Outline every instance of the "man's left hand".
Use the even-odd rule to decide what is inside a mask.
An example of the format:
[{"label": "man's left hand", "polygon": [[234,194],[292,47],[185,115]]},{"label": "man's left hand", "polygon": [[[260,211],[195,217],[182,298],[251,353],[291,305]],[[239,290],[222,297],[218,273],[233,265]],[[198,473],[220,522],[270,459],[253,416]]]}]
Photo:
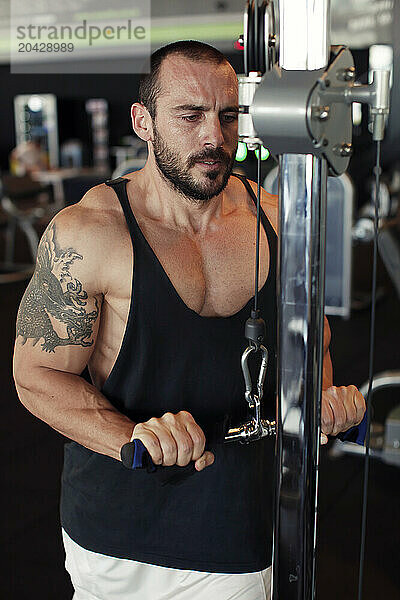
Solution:
[{"label": "man's left hand", "polygon": [[321,411],[321,443],[324,444],[328,441],[327,435],[332,435],[334,436],[351,428],[359,424],[362,420],[364,416],[366,408],[364,397],[354,385],[348,386],[339,386],[341,387],[332,386],[322,392]]}]

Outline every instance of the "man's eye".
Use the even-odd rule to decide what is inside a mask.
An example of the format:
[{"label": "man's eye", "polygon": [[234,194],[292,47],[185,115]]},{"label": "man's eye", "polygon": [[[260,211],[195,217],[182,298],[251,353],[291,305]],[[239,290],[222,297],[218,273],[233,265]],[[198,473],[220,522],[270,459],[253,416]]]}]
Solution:
[{"label": "man's eye", "polygon": [[238,115],[236,113],[234,114],[224,114],[222,118],[223,118],[224,122],[230,123],[235,121],[238,119]]},{"label": "man's eye", "polygon": [[186,121],[191,122],[196,121],[199,117],[199,115],[195,114],[197,115],[188,115],[181,117]]}]

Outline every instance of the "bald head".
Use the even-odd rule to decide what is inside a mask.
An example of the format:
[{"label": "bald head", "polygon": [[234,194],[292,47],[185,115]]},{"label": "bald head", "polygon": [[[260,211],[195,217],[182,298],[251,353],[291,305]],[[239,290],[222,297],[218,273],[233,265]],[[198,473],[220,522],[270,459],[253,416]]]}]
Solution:
[{"label": "bald head", "polygon": [[[161,72],[171,69],[173,58],[182,58],[188,61],[198,63],[204,63],[225,66],[224,71],[230,71],[232,77],[236,78],[235,73],[229,62],[223,54],[215,48],[207,44],[196,41],[181,41],[170,44],[159,49],[151,55],[151,68],[150,73],[145,75],[140,82],[139,93],[139,100],[146,108],[154,120],[156,113],[156,103],[159,96],[165,88],[166,78],[161,76]],[[167,69],[162,68],[164,61],[169,57],[168,64],[164,65]],[[161,81],[164,80],[164,87]]]}]

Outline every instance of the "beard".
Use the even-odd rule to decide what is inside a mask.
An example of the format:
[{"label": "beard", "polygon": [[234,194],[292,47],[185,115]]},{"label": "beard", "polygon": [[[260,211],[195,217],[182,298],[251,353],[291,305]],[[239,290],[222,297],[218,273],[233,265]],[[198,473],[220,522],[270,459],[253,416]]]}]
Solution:
[{"label": "beard", "polygon": [[[235,158],[236,150],[230,155],[221,148],[210,149],[206,149],[201,152],[192,155],[185,161],[168,145],[157,129],[153,121],[154,140],[153,143],[153,148],[156,164],[161,174],[173,188],[175,190],[190,200],[199,203],[205,203],[222,192],[225,188],[229,180],[232,170]],[[220,161],[221,165],[220,169],[215,171],[205,172],[205,182],[198,181],[189,173],[189,169],[193,167],[198,161],[213,161],[211,160]],[[220,181],[216,182],[219,177]]]}]

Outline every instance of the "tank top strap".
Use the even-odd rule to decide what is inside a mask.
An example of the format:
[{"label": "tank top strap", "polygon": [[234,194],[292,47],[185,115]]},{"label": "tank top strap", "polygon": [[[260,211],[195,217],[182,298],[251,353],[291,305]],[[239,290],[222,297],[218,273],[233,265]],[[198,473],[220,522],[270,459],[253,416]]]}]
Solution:
[{"label": "tank top strap", "polygon": [[[261,208],[261,220],[266,233],[270,249],[272,264],[276,264],[277,244],[277,236],[271,224],[262,207]],[[245,176],[236,173],[232,173],[233,176],[237,178],[242,182],[252,199],[257,208],[257,197],[252,188],[249,182]]]},{"label": "tank top strap", "polygon": [[126,188],[128,180],[127,178],[120,177],[106,181],[105,184],[110,187],[113,188],[118,198],[122,208],[127,224],[131,237],[137,243],[138,239],[142,239],[142,233],[131,208],[128,197]]}]

